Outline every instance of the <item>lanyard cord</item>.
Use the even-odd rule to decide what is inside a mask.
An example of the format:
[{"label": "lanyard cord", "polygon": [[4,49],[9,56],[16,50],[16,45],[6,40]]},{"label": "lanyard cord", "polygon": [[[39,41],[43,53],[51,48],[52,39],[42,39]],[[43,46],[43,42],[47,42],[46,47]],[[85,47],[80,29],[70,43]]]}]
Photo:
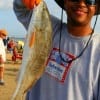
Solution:
[{"label": "lanyard cord", "polygon": [[70,63],[75,60],[82,56],[87,47],[88,46],[93,35],[94,30],[97,22],[98,17],[98,13],[96,16],[96,19],[94,24],[92,32],[89,34],[91,34],[85,46],[78,56],[77,56],[74,58],[70,60],[66,59],[66,61],[62,56],[61,51],[60,47],[61,49],[61,39],[62,35],[60,34],[62,34],[63,20],[63,10],[62,8],[61,17],[60,29],[60,33],[59,44],[59,53],[61,60],[67,63]]}]

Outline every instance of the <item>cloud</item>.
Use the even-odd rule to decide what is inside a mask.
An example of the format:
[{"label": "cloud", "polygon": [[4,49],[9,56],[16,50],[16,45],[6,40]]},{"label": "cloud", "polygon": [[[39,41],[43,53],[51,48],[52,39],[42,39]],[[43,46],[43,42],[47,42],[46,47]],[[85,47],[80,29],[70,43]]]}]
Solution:
[{"label": "cloud", "polygon": [[0,0],[0,9],[11,9],[13,5],[12,6],[13,0]]}]

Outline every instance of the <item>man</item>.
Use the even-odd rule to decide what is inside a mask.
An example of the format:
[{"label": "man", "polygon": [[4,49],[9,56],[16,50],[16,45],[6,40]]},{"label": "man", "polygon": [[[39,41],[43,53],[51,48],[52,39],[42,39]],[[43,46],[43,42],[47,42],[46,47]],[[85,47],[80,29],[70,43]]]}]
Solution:
[{"label": "man", "polygon": [[5,39],[7,35],[7,31],[5,29],[1,29],[0,32],[0,85],[4,85],[4,63],[6,60],[6,54],[5,47],[3,41],[3,39]]},{"label": "man", "polygon": [[[95,23],[93,29],[91,26],[91,22],[92,18],[94,15],[98,15],[100,10],[99,5],[100,7],[100,1],[90,0],[55,0],[58,5],[66,11],[67,17],[67,23],[64,23],[58,19],[51,15],[51,18],[54,36],[53,34],[53,45],[52,49],[51,54],[48,60],[49,60],[44,74],[41,78],[36,84],[27,94],[26,100],[100,100],[100,34],[98,34],[94,31],[95,25]],[[40,0],[36,3],[37,0],[14,0],[14,10],[16,14],[19,21],[24,25],[27,30],[28,28],[29,23],[32,13],[32,9],[34,9],[34,6],[38,5]],[[46,70],[49,69],[51,70]]]}]

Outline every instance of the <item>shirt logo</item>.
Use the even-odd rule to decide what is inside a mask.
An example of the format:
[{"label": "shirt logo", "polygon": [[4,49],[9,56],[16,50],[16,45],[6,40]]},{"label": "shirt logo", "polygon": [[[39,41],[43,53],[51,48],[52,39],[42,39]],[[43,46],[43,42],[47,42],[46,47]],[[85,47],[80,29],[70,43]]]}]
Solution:
[{"label": "shirt logo", "polygon": [[[60,82],[62,82],[62,84],[65,80],[67,76],[68,70],[70,69],[71,65],[71,63],[67,63],[63,61],[60,57],[59,53],[59,49],[55,48],[53,48],[53,49],[48,60],[46,70],[45,72],[50,75],[50,76],[54,78]],[[74,56],[68,53],[61,52],[62,57],[65,59],[69,59],[69,60],[74,58]]]}]

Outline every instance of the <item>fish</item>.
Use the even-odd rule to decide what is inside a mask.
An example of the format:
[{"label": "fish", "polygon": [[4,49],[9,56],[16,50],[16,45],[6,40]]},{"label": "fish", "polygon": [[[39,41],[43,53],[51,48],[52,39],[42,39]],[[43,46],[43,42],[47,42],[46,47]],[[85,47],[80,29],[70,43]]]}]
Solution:
[{"label": "fish", "polygon": [[42,76],[45,71],[47,61],[51,51],[52,47],[52,26],[49,11],[47,7],[46,1],[42,0],[41,1],[38,6],[37,6],[33,9],[32,16],[30,21],[29,26],[27,33],[27,35],[24,46],[23,53],[22,63],[19,70],[16,88],[13,95],[12,94],[11,100],[24,100],[25,97],[27,92],[28,91],[33,87]]}]

